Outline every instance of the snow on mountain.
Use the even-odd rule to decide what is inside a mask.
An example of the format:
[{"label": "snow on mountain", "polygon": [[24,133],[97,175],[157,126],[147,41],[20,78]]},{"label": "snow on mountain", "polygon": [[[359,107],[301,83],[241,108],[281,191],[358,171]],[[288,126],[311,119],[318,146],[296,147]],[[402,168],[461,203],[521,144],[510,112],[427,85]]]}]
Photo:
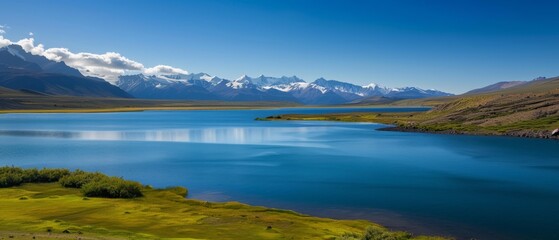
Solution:
[{"label": "snow on mountain", "polygon": [[289,77],[284,76],[280,77],[270,77],[262,75],[258,77],[254,78],[244,75],[227,84],[232,88],[237,89],[242,88],[255,87],[261,89],[276,89],[282,91],[281,89],[285,88],[290,85],[294,83],[305,83],[305,81],[295,76]]},{"label": "snow on mountain", "polygon": [[344,93],[349,93],[358,95],[362,95],[361,91],[363,87],[352,84],[338,81],[334,80],[327,80],[323,78],[319,78],[312,83],[316,85],[320,86],[328,90]]},{"label": "snow on mountain", "polygon": [[129,93],[138,98],[155,99],[177,99],[200,100],[218,100],[217,96],[213,95],[207,88],[212,85],[211,81],[212,77],[206,74],[184,74],[176,75],[148,76],[141,74],[129,75],[120,76],[118,80],[114,83],[119,87]]},{"label": "snow on mountain", "polygon": [[[360,86],[349,83],[321,78],[309,83],[295,76],[289,77],[285,76],[279,77],[273,77],[261,75],[257,77],[252,77],[244,75],[234,80],[227,80],[204,73],[151,76],[139,75],[121,76],[116,84],[136,97],[153,98],[191,99],[202,99],[256,101],[266,100],[271,101],[295,101],[306,104],[340,104],[371,97],[382,97],[398,99],[407,98],[419,98],[431,96],[444,96],[450,94],[432,90],[423,90],[415,87],[399,88],[388,88],[372,83],[365,86]],[[211,98],[203,96],[203,92],[211,96]],[[195,88],[196,96],[192,95]]]},{"label": "snow on mountain", "polygon": [[321,92],[322,94],[327,93],[328,89],[322,86],[318,85],[314,83],[300,82],[292,82],[290,83],[280,84],[261,87],[264,89],[273,89],[278,90],[284,92],[293,92],[300,91],[308,89],[314,89]]},{"label": "snow on mountain", "polygon": [[405,87],[403,88],[395,88],[391,89],[388,93],[385,94],[385,96],[390,97],[401,99],[420,98],[432,97],[447,96],[451,96],[452,94],[447,93],[440,91],[431,89],[425,90],[420,88],[412,87]]},{"label": "snow on mountain", "polygon": [[373,89],[378,87],[378,85],[374,83],[371,83],[369,84],[361,87],[364,88],[368,88],[366,89],[372,88]]}]

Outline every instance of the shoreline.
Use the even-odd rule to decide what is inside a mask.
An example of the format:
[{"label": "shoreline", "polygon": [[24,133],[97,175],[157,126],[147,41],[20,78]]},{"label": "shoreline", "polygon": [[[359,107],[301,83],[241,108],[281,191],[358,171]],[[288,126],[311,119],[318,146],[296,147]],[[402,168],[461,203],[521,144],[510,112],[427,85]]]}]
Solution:
[{"label": "shoreline", "polygon": [[[357,106],[268,106],[187,106],[183,107],[135,107],[125,108],[121,107],[113,108],[86,108],[82,109],[78,108],[70,109],[20,109],[0,110],[0,114],[39,114],[43,113],[48,114],[81,113],[107,113],[157,111],[178,111],[217,110],[253,110],[276,109],[296,109],[319,108],[337,108],[341,109],[354,108],[368,108],[372,109],[391,108],[429,108],[424,106],[367,106],[365,107]],[[256,118],[257,121],[319,121],[350,122],[375,123],[393,125],[391,126],[375,129],[381,131],[408,132],[453,135],[488,136],[510,137],[523,138],[542,139],[559,140],[559,136],[551,136],[547,130],[528,130],[503,133],[491,132],[481,132],[461,131],[452,129],[442,130],[434,130],[422,129],[415,127],[410,127],[394,125],[386,121],[366,121],[354,120],[348,121],[336,119],[318,119],[314,113],[306,116],[302,115],[295,118],[277,118],[278,116],[271,116],[260,118]],[[335,113],[339,115],[343,115],[343,113]],[[285,115],[278,115],[282,117]]]},{"label": "shoreline", "polygon": [[201,110],[253,110],[266,109],[289,108],[297,108],[295,107],[283,107],[279,106],[261,107],[248,107],[240,106],[236,107],[222,106],[224,107],[218,106],[214,107],[208,106],[197,106],[195,107],[148,107],[126,108],[110,108],[94,109],[96,108],[88,109],[47,109],[43,110],[37,109],[26,109],[4,110],[0,110],[0,114],[35,113],[107,113],[130,112],[159,111],[178,111]]},{"label": "shoreline", "polygon": [[[109,236],[118,239],[130,238],[153,239],[170,238],[207,239],[324,239],[339,239],[348,234],[355,236],[371,231],[379,236],[404,237],[399,239],[445,240],[449,237],[417,235],[389,229],[372,221],[363,219],[338,219],[305,214],[290,210],[252,205],[232,201],[222,202],[211,202],[188,198],[188,189],[180,187],[170,187],[158,189],[136,182],[128,181],[142,188],[139,196],[122,196],[118,197],[100,196],[89,196],[84,190],[87,184],[108,184],[102,181],[87,180],[81,187],[67,184],[88,179],[86,174],[100,174],[98,173],[70,171],[63,169],[48,169],[38,170],[5,167],[1,169],[3,174],[24,176],[22,183],[0,187],[0,208],[5,218],[0,219],[0,237],[14,233],[21,234],[15,238],[23,236],[49,234],[63,236],[63,239],[75,239],[79,236],[85,239],[104,239]],[[58,180],[42,177],[46,174],[53,174]],[[103,175],[108,178],[117,178]]]},{"label": "shoreline", "polygon": [[391,126],[387,127],[383,127],[375,130],[379,131],[406,132],[417,133],[439,134],[442,135],[454,135],[477,136],[482,136],[505,137],[523,138],[532,139],[540,139],[555,140],[559,140],[559,136],[546,135],[542,132],[535,132],[531,131],[512,133],[499,134],[493,133],[484,133],[468,132],[464,132],[453,130],[436,131],[430,130],[426,130],[414,128],[398,126]]},{"label": "shoreline", "polygon": [[[525,128],[514,126],[515,122],[510,125],[498,126],[503,128],[491,127],[483,127],[455,122],[431,122],[434,118],[430,117],[429,112],[407,112],[403,113],[381,112],[351,112],[349,113],[315,114],[283,114],[256,118],[255,121],[321,121],[344,122],[373,123],[384,124],[389,126],[375,129],[381,131],[392,131],[439,134],[456,135],[487,136],[496,136],[555,140],[559,140],[559,136],[552,136],[552,130],[544,129],[540,126],[537,128],[524,127],[529,125],[522,122],[518,123]],[[551,129],[554,125],[549,124],[545,127]]]},{"label": "shoreline", "polygon": [[357,108],[360,109],[374,109],[391,108],[395,109],[410,108],[432,108],[428,106],[392,106],[388,105],[370,106],[347,106],[343,105],[341,106],[337,105],[301,106],[292,106],[288,105],[284,106],[241,106],[243,105],[235,106],[213,106],[193,106],[175,107],[171,106],[167,107],[166,106],[158,107],[125,107],[103,108],[79,108],[57,109],[0,109],[0,114],[23,113],[100,113],[123,112],[161,111],[177,111],[200,110],[250,110],[273,109],[311,109],[322,108],[326,109],[330,108],[345,109]]}]

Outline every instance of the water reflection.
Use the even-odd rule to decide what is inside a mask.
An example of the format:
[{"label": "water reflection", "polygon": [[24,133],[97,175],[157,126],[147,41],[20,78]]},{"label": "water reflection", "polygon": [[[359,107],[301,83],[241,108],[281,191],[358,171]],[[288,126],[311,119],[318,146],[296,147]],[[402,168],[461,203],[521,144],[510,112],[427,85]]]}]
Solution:
[{"label": "water reflection", "polygon": [[150,130],[132,131],[43,131],[21,130],[0,130],[0,136],[33,137],[56,138],[85,140],[104,141],[138,141],[161,142],[180,142],[203,143],[230,144],[262,144],[285,145],[293,145],[293,143],[304,146],[325,147],[317,142],[313,143],[310,139],[327,131],[324,127],[313,127],[312,132],[306,127],[280,128],[256,127],[228,127],[224,128],[205,128],[183,129]]}]

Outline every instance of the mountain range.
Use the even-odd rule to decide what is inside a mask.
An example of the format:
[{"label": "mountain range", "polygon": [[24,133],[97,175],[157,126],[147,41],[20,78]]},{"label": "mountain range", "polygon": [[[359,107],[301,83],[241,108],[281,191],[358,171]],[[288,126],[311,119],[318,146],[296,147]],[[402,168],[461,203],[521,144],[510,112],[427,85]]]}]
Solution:
[{"label": "mountain range", "polygon": [[257,77],[251,77],[244,75],[234,80],[229,80],[202,73],[196,74],[186,74],[150,76],[144,74],[120,76],[115,85],[137,98],[160,99],[214,100],[245,101],[290,101],[305,104],[319,105],[324,104],[342,104],[362,100],[373,97],[382,97],[395,100],[400,99],[410,99],[443,96],[449,96],[453,94],[433,90],[425,90],[413,87],[397,88],[388,88],[373,84],[361,86],[339,81],[321,78],[309,83],[295,76],[289,77],[271,77],[262,75]]},{"label": "mountain range", "polygon": [[412,99],[453,95],[448,93],[435,90],[425,90],[413,87],[397,88],[388,88],[373,84],[362,86],[344,82],[319,78],[312,82],[307,82],[297,76],[287,77],[271,77],[262,75],[257,77],[251,77],[244,75],[234,80],[224,79],[204,73],[165,75],[147,75],[141,74],[120,76],[116,82],[110,83],[103,79],[85,76],[76,69],[70,67],[63,62],[52,61],[43,56],[28,53],[19,45],[10,45],[0,49],[0,86],[12,89],[29,91],[42,94],[94,97],[138,98],[149,99],[243,101],[282,101],[314,105],[341,104],[372,100],[380,98],[392,101],[403,99]]}]

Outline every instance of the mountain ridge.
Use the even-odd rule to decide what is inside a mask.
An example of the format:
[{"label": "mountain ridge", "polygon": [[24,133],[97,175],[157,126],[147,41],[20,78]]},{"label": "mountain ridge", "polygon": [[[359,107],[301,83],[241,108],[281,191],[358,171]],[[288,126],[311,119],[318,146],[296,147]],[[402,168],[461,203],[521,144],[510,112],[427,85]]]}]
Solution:
[{"label": "mountain ridge", "polygon": [[529,81],[504,81],[496,83],[487,86],[471,90],[465,93],[464,94],[464,95],[469,94],[484,93],[496,91],[515,87],[523,85],[529,83]]},{"label": "mountain ridge", "polygon": [[0,48],[0,85],[17,90],[25,89],[34,92],[57,95],[100,97],[132,97],[150,99],[194,100],[241,101],[283,101],[311,105],[333,105],[353,103],[370,98],[381,97],[394,100],[424,98],[438,96],[451,96],[452,94],[434,90],[425,90],[414,87],[394,88],[384,87],[374,83],[363,86],[341,81],[321,78],[308,82],[296,76],[288,76],[274,77],[262,75],[255,77],[245,75],[233,80],[222,78],[205,73],[185,73],[152,75],[136,74],[119,76],[117,80],[109,82],[103,79],[85,76],[78,70],[68,66],[62,61],[49,60],[44,56],[27,52],[22,46],[15,44]]},{"label": "mountain ridge", "polygon": [[93,97],[108,97],[131,98],[132,96],[121,89],[99,78],[89,77],[84,76],[77,70],[68,66],[63,62],[52,61],[43,56],[36,55],[26,52],[20,45],[10,45],[5,47],[0,48],[0,86],[17,90],[25,90],[45,94],[76,96]]},{"label": "mountain ridge", "polygon": [[[262,75],[255,77],[244,75],[234,80],[224,79],[204,73],[150,76],[142,74],[130,75],[122,75],[114,84],[134,96],[139,98],[196,100],[207,99],[241,101],[257,101],[261,100],[274,101],[292,101],[304,104],[320,105],[335,104],[343,104],[370,97],[385,97],[401,99],[434,97],[435,96],[452,96],[453,94],[435,90],[425,90],[414,87],[396,88],[381,87],[377,84],[372,84],[361,86],[345,82],[320,78],[312,82],[307,82],[296,76],[271,77]],[[198,94],[192,94],[193,89],[198,89]]]}]

